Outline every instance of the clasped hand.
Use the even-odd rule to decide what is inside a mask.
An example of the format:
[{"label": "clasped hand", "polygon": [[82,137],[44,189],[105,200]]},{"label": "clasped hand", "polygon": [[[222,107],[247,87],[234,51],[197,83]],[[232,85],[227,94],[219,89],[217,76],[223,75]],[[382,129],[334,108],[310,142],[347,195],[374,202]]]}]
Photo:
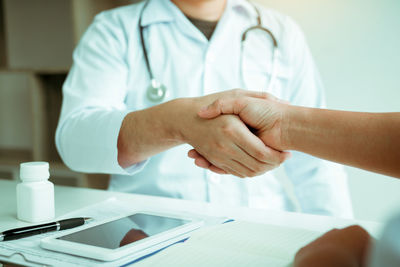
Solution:
[{"label": "clasped hand", "polygon": [[280,124],[282,114],[279,107],[282,103],[269,94],[236,89],[230,91],[195,99],[203,104],[196,117],[197,123],[192,123],[193,127],[183,134],[185,141],[195,148],[189,151],[188,156],[194,159],[197,166],[208,169],[219,174],[232,174],[242,178],[260,175],[277,167],[291,155],[287,152],[283,152]]}]

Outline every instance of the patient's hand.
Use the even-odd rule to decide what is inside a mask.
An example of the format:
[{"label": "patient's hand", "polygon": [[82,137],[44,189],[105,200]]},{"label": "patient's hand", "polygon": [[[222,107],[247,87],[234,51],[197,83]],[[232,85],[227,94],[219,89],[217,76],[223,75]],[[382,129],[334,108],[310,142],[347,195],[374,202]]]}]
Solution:
[{"label": "patient's hand", "polygon": [[[249,127],[254,130],[254,132],[263,142],[265,147],[268,147],[278,151],[284,151],[284,144],[282,136],[282,131],[281,127],[285,110],[286,104],[269,94],[264,94],[265,97],[259,98],[238,95],[233,97],[225,96],[218,99],[208,106],[201,109],[198,114],[201,118],[214,120],[221,115],[226,114],[231,114],[236,115]],[[209,169],[215,172],[222,174],[226,173],[226,172],[216,167],[204,157],[202,156],[202,152],[194,149],[188,152],[188,156],[195,159],[195,164],[200,167]],[[290,156],[290,153],[286,152],[282,152],[283,158],[282,162]]]},{"label": "patient's hand", "polygon": [[335,229],[328,232],[314,241],[299,250],[295,256],[294,267],[360,267],[365,266],[366,255],[370,241],[370,236],[364,229],[356,225],[354,225],[343,229]]}]

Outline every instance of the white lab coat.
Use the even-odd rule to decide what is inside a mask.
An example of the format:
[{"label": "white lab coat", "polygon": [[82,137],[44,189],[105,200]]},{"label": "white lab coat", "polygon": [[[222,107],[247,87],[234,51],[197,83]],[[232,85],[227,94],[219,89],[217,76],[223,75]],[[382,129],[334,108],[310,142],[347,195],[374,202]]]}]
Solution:
[{"label": "white lab coat", "polygon": [[[117,138],[122,121],[128,112],[147,108],[153,105],[146,97],[146,89],[150,83],[140,43],[138,21],[143,2],[100,13],[84,35],[74,53],[74,63],[63,88],[63,105],[56,135],[57,148],[63,160],[71,169],[82,172],[111,173],[112,177],[110,184],[111,190],[221,203],[226,205],[278,210],[293,210],[293,206],[280,182],[274,176],[273,171],[253,179],[241,179],[228,175],[218,175],[197,167],[186,155],[191,146],[183,145],[170,149],[128,169],[121,168],[117,161]],[[235,88],[266,90],[271,68],[272,42],[265,33],[254,33],[246,45],[242,69],[239,65],[241,36],[244,30],[256,23],[255,9],[245,0],[228,0],[226,8],[210,41],[198,30],[172,2],[164,0],[151,0],[143,14],[144,36],[153,73],[168,89],[167,101],[175,98],[199,96]],[[291,19],[272,10],[261,8],[263,24],[273,32],[279,43],[277,71],[278,77],[271,93],[296,105],[319,107],[325,106],[322,85],[304,37],[298,26]],[[346,176],[341,166],[295,152],[292,158],[284,164],[286,172],[294,187],[294,191],[303,212],[348,217],[353,216],[348,191]],[[242,84],[239,73],[243,70],[246,84]]]},{"label": "white lab coat", "polygon": [[400,267],[400,212],[389,221],[384,230],[379,240],[375,241],[372,248],[369,256],[370,260],[368,266],[373,267]]}]

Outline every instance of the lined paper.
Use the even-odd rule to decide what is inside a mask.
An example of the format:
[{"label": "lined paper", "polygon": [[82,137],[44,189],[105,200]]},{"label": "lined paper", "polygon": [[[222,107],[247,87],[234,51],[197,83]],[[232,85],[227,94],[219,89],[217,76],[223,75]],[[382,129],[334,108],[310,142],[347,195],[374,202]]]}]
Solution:
[{"label": "lined paper", "polygon": [[321,235],[321,233],[302,229],[291,228],[265,224],[238,221],[201,229],[194,233],[190,239],[184,243],[173,246],[160,253],[138,263],[134,266],[241,266],[259,266],[278,267],[291,266],[294,256],[298,250],[300,248]]}]

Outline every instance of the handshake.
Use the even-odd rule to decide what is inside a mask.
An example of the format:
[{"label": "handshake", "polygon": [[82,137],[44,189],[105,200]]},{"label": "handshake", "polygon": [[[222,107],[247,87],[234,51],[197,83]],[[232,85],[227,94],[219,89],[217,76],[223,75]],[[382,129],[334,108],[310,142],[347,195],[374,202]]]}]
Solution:
[{"label": "handshake", "polygon": [[[215,139],[211,147],[204,145],[198,146],[188,152],[188,156],[194,159],[197,166],[207,169],[220,174],[232,174],[241,178],[257,176],[275,168],[289,158],[291,154],[285,150],[289,149],[287,136],[285,132],[286,124],[286,114],[289,106],[287,102],[282,101],[267,93],[255,92],[236,89],[221,93],[207,96],[206,98],[213,97],[213,102],[202,107],[196,114],[203,120],[215,120],[219,119],[220,123],[210,131],[210,135],[214,135],[215,128],[218,128],[219,138]],[[205,135],[204,139],[209,139]]]}]

